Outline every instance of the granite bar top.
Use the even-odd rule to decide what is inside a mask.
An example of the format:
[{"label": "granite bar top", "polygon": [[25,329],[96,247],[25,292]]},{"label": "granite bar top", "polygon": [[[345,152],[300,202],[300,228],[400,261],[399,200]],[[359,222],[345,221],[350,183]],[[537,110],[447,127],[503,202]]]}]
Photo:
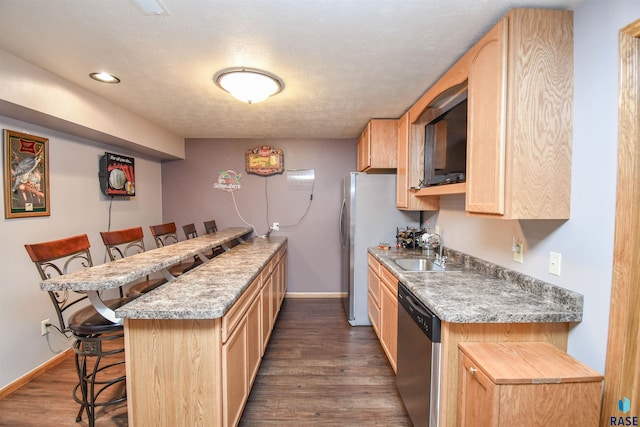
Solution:
[{"label": "granite bar top", "polygon": [[583,296],[577,293],[450,249],[446,251],[448,268],[453,271],[437,272],[417,272],[404,270],[392,261],[398,257],[423,257],[422,252],[405,249],[384,250],[376,248],[369,248],[369,252],[379,261],[420,300],[443,321],[454,323],[528,323],[551,322],[578,322],[582,321]]},{"label": "granite bar top", "polygon": [[286,237],[256,237],[232,248],[232,249],[214,258],[210,261],[182,275],[175,280],[139,297],[116,310],[116,316],[120,318],[139,319],[215,319],[223,316],[258,275],[270,260],[287,241]]},{"label": "granite bar top", "polygon": [[156,272],[213,248],[250,234],[253,229],[249,227],[231,227],[217,232],[182,241],[163,247],[150,250],[111,262],[109,262],[46,280],[40,283],[41,289],[47,291],[60,291],[64,290],[85,291],[96,291],[115,288],[125,285],[152,273]]}]

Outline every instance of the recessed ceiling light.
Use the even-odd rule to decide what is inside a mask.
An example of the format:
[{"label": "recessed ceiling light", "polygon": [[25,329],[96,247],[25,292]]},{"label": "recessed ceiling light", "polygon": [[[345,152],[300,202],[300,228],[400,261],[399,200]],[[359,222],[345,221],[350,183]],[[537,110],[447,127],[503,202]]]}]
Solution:
[{"label": "recessed ceiling light", "polygon": [[100,82],[114,84],[120,83],[120,79],[117,77],[105,72],[97,72],[95,73],[91,73],[90,76],[91,78]]},{"label": "recessed ceiling light", "polygon": [[281,92],[284,88],[284,82],[278,77],[268,72],[262,70],[247,68],[229,68],[217,72],[214,77],[214,82],[220,87],[238,99],[249,104],[261,102],[267,98]]}]

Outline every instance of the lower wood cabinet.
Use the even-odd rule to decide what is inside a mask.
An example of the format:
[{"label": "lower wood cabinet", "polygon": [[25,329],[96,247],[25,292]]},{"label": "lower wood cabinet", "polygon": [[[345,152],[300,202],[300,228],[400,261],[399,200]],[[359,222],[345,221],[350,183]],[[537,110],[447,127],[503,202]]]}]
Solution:
[{"label": "lower wood cabinet", "polygon": [[129,413],[129,426],[192,426],[232,427],[238,424],[257,373],[286,291],[286,244],[270,261],[222,318],[206,319],[125,319],[125,346],[128,350],[126,363]]},{"label": "lower wood cabinet", "polygon": [[397,374],[397,325],[398,305],[397,298],[398,286],[397,279],[381,264],[370,254],[368,259],[369,269],[368,284],[369,288],[368,299],[369,317],[382,346],[393,369]]},{"label": "lower wood cabinet", "polygon": [[598,426],[599,420],[603,377],[594,371],[548,343],[538,342],[486,343],[477,342],[459,343],[459,381],[458,426],[496,427],[517,426],[521,427],[546,426]]}]

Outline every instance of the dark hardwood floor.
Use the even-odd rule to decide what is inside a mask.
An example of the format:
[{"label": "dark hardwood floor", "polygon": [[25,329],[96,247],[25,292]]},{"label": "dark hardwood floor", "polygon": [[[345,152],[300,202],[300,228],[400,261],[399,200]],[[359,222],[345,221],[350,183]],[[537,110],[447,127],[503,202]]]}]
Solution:
[{"label": "dark hardwood floor", "polygon": [[[260,426],[382,426],[389,427],[412,426],[395,387],[395,376],[371,327],[351,327],[347,324],[340,299],[285,299],[278,320],[240,423],[241,427]],[[86,416],[80,424],[75,422],[78,406],[70,396],[76,377],[73,359],[69,358],[31,383],[0,401],[0,426],[87,426]],[[97,416],[97,426],[127,426],[126,405],[99,409]]]}]

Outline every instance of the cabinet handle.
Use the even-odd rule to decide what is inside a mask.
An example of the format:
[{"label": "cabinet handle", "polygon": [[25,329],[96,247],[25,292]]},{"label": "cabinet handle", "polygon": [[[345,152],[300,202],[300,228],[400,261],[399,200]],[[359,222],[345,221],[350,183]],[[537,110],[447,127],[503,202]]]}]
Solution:
[{"label": "cabinet handle", "polygon": [[477,369],[473,367],[469,367],[469,371],[470,375],[474,376],[473,375],[477,372]]}]

